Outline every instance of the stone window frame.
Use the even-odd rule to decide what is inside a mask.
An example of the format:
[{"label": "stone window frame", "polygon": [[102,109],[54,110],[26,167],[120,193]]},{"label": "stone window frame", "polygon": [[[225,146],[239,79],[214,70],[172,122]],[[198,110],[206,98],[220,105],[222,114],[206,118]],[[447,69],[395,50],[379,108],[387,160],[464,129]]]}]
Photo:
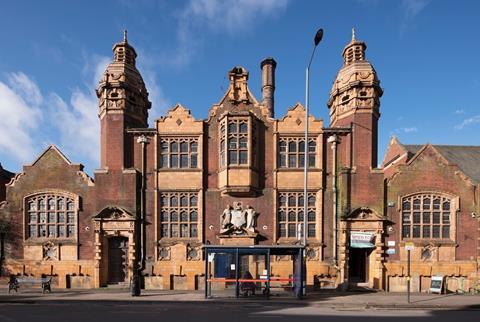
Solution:
[{"label": "stone window frame", "polygon": [[[219,137],[219,166],[223,169],[231,167],[253,167],[256,163],[256,149],[251,147],[256,147],[256,124],[250,115],[226,115],[219,123],[219,127],[218,131]],[[243,131],[241,125],[246,125]],[[231,126],[235,124],[235,129]]]},{"label": "stone window frame", "polygon": [[[58,190],[47,190],[33,193],[25,196],[23,201],[24,231],[24,240],[27,242],[38,242],[43,243],[50,240],[60,240],[66,242],[76,242],[78,239],[78,229],[79,225],[78,221],[80,204],[78,195],[66,191]],[[36,236],[30,236],[31,231],[31,227],[35,227]],[[42,237],[41,226],[44,226],[44,235]],[[42,214],[44,214],[44,219],[41,221]],[[63,213],[63,219],[60,217]],[[49,234],[52,232],[53,236]],[[42,201],[44,202],[42,207]]]},{"label": "stone window frame", "polygon": [[[277,195],[277,213],[276,217],[277,225],[277,239],[298,239],[297,232],[300,230],[299,225],[301,225],[303,231],[303,220],[304,204],[300,201],[303,200],[304,193],[297,191],[279,191]],[[312,191],[307,193],[308,199],[308,205],[307,212],[308,210],[307,237],[309,239],[317,239],[317,193]],[[311,203],[310,201],[313,196],[313,202]]]},{"label": "stone window frame", "polygon": [[[280,136],[278,140],[277,149],[277,167],[280,169],[304,169],[305,143],[305,137],[295,136]],[[316,168],[317,142],[316,138],[308,137],[308,168]],[[294,160],[293,165],[291,164],[290,160]],[[302,144],[303,146],[303,151],[300,151]],[[313,150],[309,149],[313,146]]]},{"label": "stone window frame", "polygon": [[[160,161],[159,167],[162,169],[199,169],[199,141],[198,137],[161,137],[159,141]],[[185,144],[186,149],[182,150],[182,145]],[[176,146],[176,151],[172,151],[174,146]],[[181,162],[185,159],[186,165]]]},{"label": "stone window frame", "polygon": [[[198,240],[200,237],[200,233],[201,226],[199,205],[200,197],[200,191],[161,191],[159,194],[159,240],[179,239]],[[182,198],[186,197],[186,204],[182,205]],[[181,227],[186,227],[186,236],[185,236]],[[173,204],[174,197],[176,200],[175,204]],[[196,219],[192,219],[193,217],[191,217],[196,215]],[[194,206],[192,200],[196,201]],[[187,217],[182,217],[183,214]]]},{"label": "stone window frame", "polygon": [[419,192],[399,197],[398,207],[399,215],[399,221],[401,225],[400,236],[401,240],[413,240],[450,242],[456,240],[456,215],[458,211],[459,199],[458,197],[447,193],[430,191]]}]

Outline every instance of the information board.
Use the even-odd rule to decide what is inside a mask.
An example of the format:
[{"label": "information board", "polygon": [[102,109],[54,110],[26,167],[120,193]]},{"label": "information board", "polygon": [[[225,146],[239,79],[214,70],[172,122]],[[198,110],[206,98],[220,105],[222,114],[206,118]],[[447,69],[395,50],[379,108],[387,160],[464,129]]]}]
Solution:
[{"label": "information board", "polygon": [[441,294],[442,292],[444,276],[440,276],[436,275],[438,276],[433,276],[431,277],[431,281],[429,291],[431,293]]}]

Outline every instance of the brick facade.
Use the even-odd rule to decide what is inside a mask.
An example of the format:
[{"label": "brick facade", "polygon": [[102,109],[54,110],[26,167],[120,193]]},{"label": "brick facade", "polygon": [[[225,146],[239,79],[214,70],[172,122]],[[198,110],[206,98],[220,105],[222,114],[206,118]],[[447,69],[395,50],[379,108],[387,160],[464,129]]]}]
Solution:
[{"label": "brick facade", "polygon": [[[366,44],[354,38],[343,50],[343,65],[335,80],[328,103],[331,124],[326,128],[322,120],[309,116],[309,139],[304,142],[305,108],[299,103],[289,109],[283,117],[276,119],[274,113],[275,72],[276,62],[270,57],[261,62],[262,80],[262,100],[257,100],[248,88],[248,73],[243,67],[234,67],[228,74],[230,85],[224,96],[212,106],[206,120],[195,119],[187,108],[178,104],[148,127],[149,94],[135,65],[136,52],[126,38],[114,46],[114,61],[107,67],[97,91],[101,129],[101,163],[93,180],[52,146],[7,185],[6,200],[0,207],[1,216],[11,222],[13,230],[8,234],[4,272],[30,275],[55,274],[59,286],[98,287],[107,285],[118,277],[128,284],[137,255],[138,232],[136,218],[140,213],[142,194],[142,165],[145,161],[145,216],[146,223],[145,284],[146,288],[191,289],[201,287],[205,264],[201,245],[288,245],[301,243],[304,201],[308,204],[307,284],[312,285],[330,284],[342,288],[364,286],[394,291],[402,289],[405,276],[405,242],[411,240],[401,235],[407,222],[402,212],[402,200],[409,196],[432,193],[448,197],[457,208],[451,212],[449,229],[455,233],[444,239],[414,238],[413,270],[417,288],[424,290],[432,274],[463,278],[471,284],[478,272],[479,186],[474,169],[466,172],[431,145],[412,151],[393,138],[381,167],[377,167],[378,127],[382,90],[375,70],[365,58]],[[30,206],[28,197],[37,194],[41,198],[77,198],[75,235],[63,240],[63,222],[42,222],[40,203]],[[270,272],[276,277],[287,277],[293,273],[291,259],[273,255]],[[246,265],[256,277],[262,274],[262,263],[251,257]],[[373,243],[364,250],[355,247],[352,239],[363,234]],[[309,161],[308,196],[303,196],[304,180],[303,161]],[[123,255],[121,264],[115,262],[118,251]],[[63,214],[63,208],[57,204],[56,213]],[[244,223],[250,213],[254,219]],[[55,223],[57,231],[49,230]]]}]

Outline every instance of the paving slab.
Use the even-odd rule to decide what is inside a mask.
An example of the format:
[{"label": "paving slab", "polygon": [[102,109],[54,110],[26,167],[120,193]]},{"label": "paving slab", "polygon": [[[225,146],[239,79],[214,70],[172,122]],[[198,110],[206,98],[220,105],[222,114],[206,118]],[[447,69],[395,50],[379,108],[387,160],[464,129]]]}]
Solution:
[{"label": "paving slab", "polygon": [[0,303],[35,303],[45,301],[50,301],[58,303],[69,302],[89,302],[93,301],[112,302],[150,303],[163,302],[211,302],[220,303],[224,302],[255,303],[261,304],[274,303],[287,303],[291,305],[306,305],[316,307],[321,307],[341,309],[368,309],[372,308],[391,309],[465,309],[480,310],[480,295],[461,294],[435,294],[413,293],[408,304],[406,293],[368,292],[317,292],[308,294],[306,298],[299,300],[295,298],[289,293],[274,293],[268,298],[261,295],[247,297],[235,298],[232,290],[222,291],[217,291],[211,298],[205,299],[203,291],[142,291],[141,296],[132,297],[128,289],[61,290],[55,290],[51,293],[42,294],[40,289],[20,289],[18,293],[7,294],[7,291],[0,295]]}]

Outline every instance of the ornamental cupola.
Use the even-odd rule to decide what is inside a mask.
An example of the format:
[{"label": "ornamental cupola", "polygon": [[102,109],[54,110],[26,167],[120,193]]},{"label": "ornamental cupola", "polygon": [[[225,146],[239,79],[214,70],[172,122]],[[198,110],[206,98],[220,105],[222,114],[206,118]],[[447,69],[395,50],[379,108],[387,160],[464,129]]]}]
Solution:
[{"label": "ornamental cupola", "polygon": [[[343,60],[343,65],[340,69],[333,84],[327,104],[330,111],[330,127],[352,127],[353,135],[358,148],[366,150],[364,154],[360,159],[360,153],[354,163],[361,163],[373,167],[377,166],[377,152],[378,120],[380,116],[380,98],[383,94],[377,74],[371,63],[367,61],[365,56],[366,44],[356,39],[355,30],[352,28],[352,39],[342,52]],[[364,142],[363,146],[359,146],[358,142]]]},{"label": "ornamental cupola", "polygon": [[148,92],[142,77],[136,66],[136,59],[137,55],[135,49],[128,43],[127,36],[127,31],[124,31],[123,41],[118,43],[113,46],[114,60],[109,64],[100,81],[97,90],[97,95],[99,99],[99,115],[101,120],[108,112],[119,113],[124,113],[128,118],[126,127],[148,127],[148,110],[151,106],[151,102],[148,99]]},{"label": "ornamental cupola", "polygon": [[101,168],[118,169],[125,168],[131,166],[130,157],[131,152],[127,149],[130,145],[126,130],[130,128],[148,128],[148,111],[151,107],[151,103],[148,98],[149,95],[142,77],[135,64],[137,55],[134,48],[128,42],[127,37],[127,33],[125,30],[123,40],[113,46],[114,59],[107,67],[100,81],[96,93],[99,100],[99,114],[101,130]]},{"label": "ornamental cupola", "polygon": [[355,30],[352,28],[352,38],[350,42],[344,49],[342,53],[343,59],[343,65],[338,73],[331,90],[330,94],[330,98],[327,104],[330,110],[330,120],[332,126],[338,125],[343,126],[341,119],[356,111],[368,109],[379,117],[379,109],[380,103],[379,99],[383,93],[376,72],[371,63],[366,60],[365,56],[366,44],[356,39]]}]

